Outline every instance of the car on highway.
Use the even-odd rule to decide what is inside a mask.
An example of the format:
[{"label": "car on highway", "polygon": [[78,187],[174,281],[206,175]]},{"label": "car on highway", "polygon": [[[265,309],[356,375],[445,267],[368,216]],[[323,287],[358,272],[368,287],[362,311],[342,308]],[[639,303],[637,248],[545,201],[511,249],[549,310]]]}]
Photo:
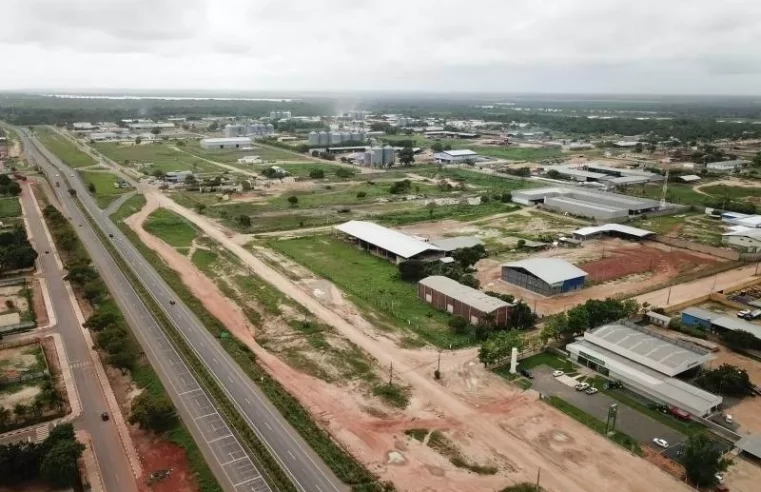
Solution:
[{"label": "car on highway", "polygon": [[564,375],[565,374],[564,371],[558,370],[556,370],[552,372],[553,377],[559,377]]},{"label": "car on highway", "polygon": [[101,420],[104,421],[108,421],[109,419],[110,418],[108,413],[107,412],[103,412],[102,414],[101,412]]},{"label": "car on highway", "polygon": [[529,379],[533,379],[533,376],[529,371],[525,370],[520,370],[520,374],[525,377]]},{"label": "car on highway", "polygon": [[667,448],[669,447],[669,443],[665,439],[656,437],[657,438],[653,438],[652,442],[657,446],[661,447],[662,448]]},{"label": "car on highway", "polygon": [[176,304],[175,300],[170,300],[169,303],[170,305],[174,305]]},{"label": "car on highway", "polygon": [[113,233],[109,233],[108,236],[109,238],[113,238],[114,237]]},{"label": "car on highway", "polygon": [[578,391],[584,391],[586,390],[591,386],[587,383],[580,383],[576,385],[575,388]]},{"label": "car on highway", "polygon": [[591,387],[585,391],[586,394],[591,395],[597,394],[599,390],[597,388]]}]

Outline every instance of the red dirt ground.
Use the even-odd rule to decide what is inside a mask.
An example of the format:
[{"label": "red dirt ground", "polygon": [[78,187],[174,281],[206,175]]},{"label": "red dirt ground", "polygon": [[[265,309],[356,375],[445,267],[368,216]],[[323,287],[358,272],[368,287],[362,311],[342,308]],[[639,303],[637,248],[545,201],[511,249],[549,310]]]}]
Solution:
[{"label": "red dirt ground", "polygon": [[[131,432],[146,473],[138,485],[142,492],[194,492],[198,490],[193,475],[189,470],[189,464],[183,448],[164,439],[157,438],[138,429],[130,428]],[[171,470],[169,476],[160,481],[148,485],[149,473],[160,470]]]},{"label": "red dirt ground", "polygon": [[604,259],[584,263],[578,266],[589,274],[588,281],[599,282],[623,277],[628,275],[651,271],[675,274],[686,273],[715,262],[716,261],[704,256],[699,256],[686,251],[677,250],[665,251],[643,245],[641,249],[617,248],[606,251]]},{"label": "red dirt ground", "polygon": [[33,307],[35,314],[38,327],[39,326],[45,326],[49,323],[49,319],[42,292],[42,289],[37,279],[30,279],[33,291]]}]

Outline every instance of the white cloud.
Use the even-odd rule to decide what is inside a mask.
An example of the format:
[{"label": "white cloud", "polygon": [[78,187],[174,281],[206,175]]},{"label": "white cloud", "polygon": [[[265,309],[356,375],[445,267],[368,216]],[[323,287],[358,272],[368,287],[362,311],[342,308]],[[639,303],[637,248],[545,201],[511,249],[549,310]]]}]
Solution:
[{"label": "white cloud", "polygon": [[3,0],[3,19],[11,19],[0,33],[0,56],[11,69],[0,78],[0,88],[145,88],[275,90],[340,90],[363,89],[449,91],[486,91],[758,93],[761,86],[761,58],[755,54],[761,41],[761,3],[745,0],[710,2],[703,0],[534,0],[527,2],[503,0],[391,0],[384,1],[332,0],[256,0],[133,0],[129,2],[94,0]]}]

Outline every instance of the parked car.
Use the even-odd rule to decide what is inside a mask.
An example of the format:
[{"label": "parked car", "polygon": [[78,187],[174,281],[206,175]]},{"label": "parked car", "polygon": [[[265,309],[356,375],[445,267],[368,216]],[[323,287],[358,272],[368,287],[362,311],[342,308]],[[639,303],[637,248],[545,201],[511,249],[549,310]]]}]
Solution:
[{"label": "parked car", "polygon": [[599,390],[597,388],[591,387],[585,391],[587,395],[592,395],[596,394]]},{"label": "parked car", "polygon": [[553,377],[559,377],[564,375],[565,374],[564,371],[558,370],[556,370],[552,372]]},{"label": "parked car", "polygon": [[733,424],[734,422],[733,416],[731,414],[727,414],[724,419],[726,423]]},{"label": "parked car", "polygon": [[591,386],[587,383],[580,383],[576,385],[575,388],[578,391],[584,391],[586,390]]},{"label": "parked car", "polygon": [[525,370],[520,370],[520,374],[525,377],[529,379],[533,379],[533,376],[529,371]]},{"label": "parked car", "polygon": [[749,310],[741,310],[737,312],[736,315],[739,318],[744,318],[749,315],[750,315],[751,311]]},{"label": "parked car", "polygon": [[668,448],[669,444],[665,439],[655,437],[657,438],[653,438],[652,442],[656,445],[662,448]]},{"label": "parked car", "polygon": [[724,482],[724,477],[723,473],[718,473],[714,475],[716,480],[719,484],[723,484]]}]

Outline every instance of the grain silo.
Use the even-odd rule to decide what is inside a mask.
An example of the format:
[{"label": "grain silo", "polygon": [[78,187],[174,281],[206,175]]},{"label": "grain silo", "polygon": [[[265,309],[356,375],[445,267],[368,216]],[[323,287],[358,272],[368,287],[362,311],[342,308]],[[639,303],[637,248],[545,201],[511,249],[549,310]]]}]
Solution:
[{"label": "grain silo", "polygon": [[381,166],[383,165],[383,147],[377,146],[371,148],[372,156],[372,160],[371,162],[374,167]]},{"label": "grain silo", "polygon": [[351,132],[350,135],[351,136],[350,139],[352,142],[361,142],[362,140],[361,134],[358,132]]},{"label": "grain silo", "polygon": [[364,158],[363,159],[363,165],[366,166],[371,166],[372,164],[373,152],[369,150],[363,153]]},{"label": "grain silo", "polygon": [[318,135],[318,145],[322,146],[326,146],[330,145],[330,138],[327,132],[323,131],[320,131]]},{"label": "grain silo", "polygon": [[310,147],[313,146],[318,146],[319,144],[319,136],[317,132],[315,131],[311,131],[308,135],[308,144]]},{"label": "grain silo", "polygon": [[393,164],[394,160],[394,149],[388,144],[382,148],[382,159],[381,163],[385,166],[389,166]]},{"label": "grain silo", "polygon": [[341,132],[341,139],[342,143],[348,142],[351,141],[351,133],[349,132],[343,131],[345,132]]},{"label": "grain silo", "polygon": [[273,133],[274,133],[275,129],[273,124],[269,123],[265,125],[265,134],[269,135]]},{"label": "grain silo", "polygon": [[340,145],[342,141],[342,136],[340,132],[331,132],[330,134],[329,132],[330,141],[330,145]]},{"label": "grain silo", "polygon": [[231,124],[227,124],[224,128],[223,134],[224,133],[224,138],[232,138],[237,136],[237,126]]}]

